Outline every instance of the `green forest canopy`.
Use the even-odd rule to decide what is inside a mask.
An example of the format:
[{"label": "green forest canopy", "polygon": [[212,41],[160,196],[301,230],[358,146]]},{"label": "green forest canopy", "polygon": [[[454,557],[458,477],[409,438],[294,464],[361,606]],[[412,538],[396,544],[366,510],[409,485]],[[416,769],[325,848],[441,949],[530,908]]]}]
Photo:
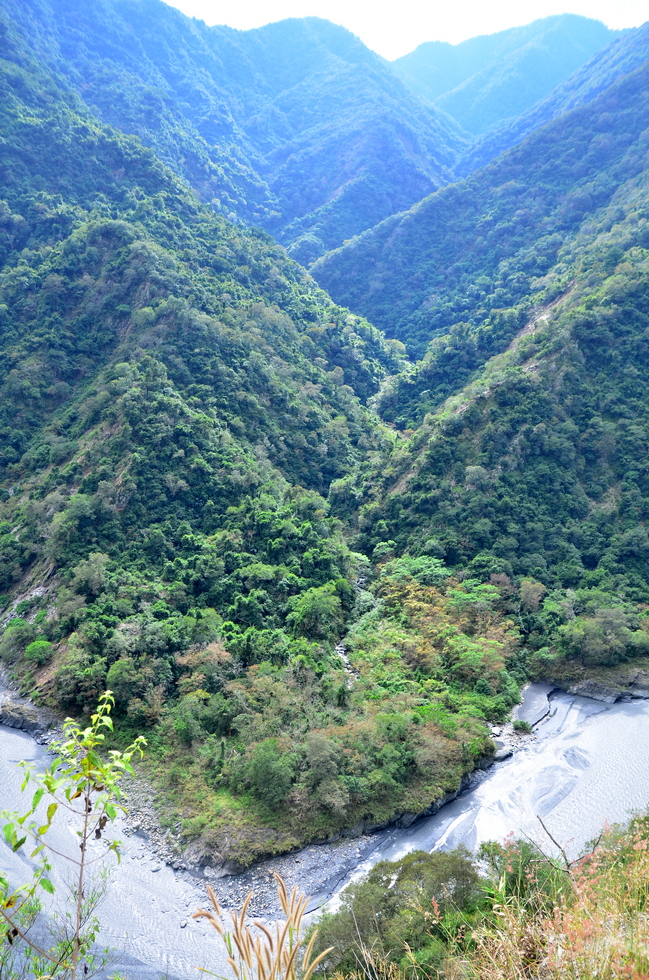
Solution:
[{"label": "green forest canopy", "polygon": [[[190,835],[201,835],[210,855],[243,863],[355,825],[378,826],[403,813],[422,812],[461,781],[493,748],[487,726],[504,721],[529,676],[568,680],[648,657],[649,545],[646,529],[648,259],[645,171],[645,73],[637,71],[472,179],[449,188],[389,225],[401,230],[385,250],[402,249],[380,307],[405,302],[406,258],[422,249],[422,290],[438,253],[451,244],[460,264],[443,278],[448,300],[402,336],[414,346],[438,333],[418,363],[358,313],[338,306],[264,231],[237,226],[204,204],[150,148],[99,120],[62,80],[34,62],[11,26],[0,71],[3,143],[0,216],[1,560],[4,611],[0,653],[25,692],[66,711],[83,712],[107,685],[115,692],[120,732],[146,728],[152,747],[152,767]],[[425,238],[420,221],[448,207],[445,229]],[[358,258],[374,233],[330,259]],[[347,276],[359,284],[365,267],[351,263]],[[516,214],[535,180],[537,200]]]}]

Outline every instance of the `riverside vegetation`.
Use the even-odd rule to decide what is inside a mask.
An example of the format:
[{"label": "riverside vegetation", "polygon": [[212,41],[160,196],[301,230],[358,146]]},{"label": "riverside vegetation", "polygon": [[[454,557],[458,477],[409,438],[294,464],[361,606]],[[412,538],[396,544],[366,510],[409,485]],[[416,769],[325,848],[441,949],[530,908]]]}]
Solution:
[{"label": "riverside vegetation", "polygon": [[601,837],[592,851],[573,863],[548,858],[528,841],[509,839],[501,844],[488,843],[482,846],[483,869],[481,874],[468,852],[413,852],[396,863],[380,862],[365,879],[346,890],[341,910],[324,917],[319,924],[315,948],[322,951],[326,967],[335,977],[427,977],[472,980],[521,980],[525,978],[602,978],[645,977],[648,968],[646,906],[649,900],[647,858],[649,831],[646,816],[635,819],[627,829],[615,828]]},{"label": "riverside vegetation", "polygon": [[[312,270],[351,310],[337,304],[269,235],[199,200],[176,156],[187,123],[173,90],[156,103],[146,148],[117,115],[108,120],[88,94],[90,64],[65,60],[64,29],[7,5],[3,15],[0,348],[2,658],[26,694],[79,716],[108,688],[115,692],[115,746],[146,730],[150,771],[170,803],[168,819],[212,861],[243,864],[348,830],[418,813],[460,786],[463,778],[493,749],[488,726],[504,720],[529,677],[567,682],[624,664],[646,671],[649,655],[648,414],[647,68],[619,72],[596,97],[561,116],[468,180],[454,183],[321,260]],[[60,41],[36,62],[29,45],[30,30],[41,48],[52,32]],[[113,74],[115,104],[130,83]],[[188,20],[162,12],[191,33]],[[174,116],[173,140],[161,121]],[[632,49],[641,32],[620,39]]]},{"label": "riverside vegetation", "polygon": [[[339,911],[326,914],[305,932],[302,921],[308,900],[294,889],[290,896],[277,873],[278,896],[284,919],[273,925],[247,921],[250,894],[238,912],[224,913],[211,886],[207,886],[212,909],[198,908],[193,917],[206,920],[222,938],[228,964],[237,980],[307,980],[316,974],[342,978],[487,978],[495,980],[530,977],[616,978],[626,976],[639,979],[647,974],[647,929],[649,825],[646,817],[637,817],[626,827],[603,832],[586,855],[571,862],[554,838],[560,859],[547,858],[531,841],[514,839],[482,845],[480,867],[466,849],[431,853],[416,851],[396,862],[379,862],[370,873],[345,891]],[[112,727],[113,694],[106,691],[84,729],[68,718],[64,726],[64,741],[53,746],[54,759],[42,775],[26,767],[25,783],[37,786],[28,812],[3,816],[5,841],[16,851],[26,847],[37,864],[32,881],[16,889],[0,874],[0,966],[9,980],[43,976],[74,980],[77,975],[94,976],[110,963],[110,952],[96,949],[97,909],[109,880],[101,870],[106,853],[119,854],[119,842],[106,837],[120,807],[120,779],[132,771],[131,759],[145,747],[141,735],[123,752],[113,750],[102,761],[101,746]],[[67,906],[53,924],[49,942],[38,927],[42,891],[53,894],[51,856],[55,854],[72,864],[74,881]],[[60,809],[79,835],[79,855],[66,857],[50,844],[50,831]]]}]

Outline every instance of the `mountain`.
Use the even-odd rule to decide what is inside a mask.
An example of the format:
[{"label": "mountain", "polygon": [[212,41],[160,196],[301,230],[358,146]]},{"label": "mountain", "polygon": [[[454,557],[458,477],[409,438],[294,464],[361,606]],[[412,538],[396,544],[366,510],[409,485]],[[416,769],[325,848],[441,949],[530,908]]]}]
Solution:
[{"label": "mountain", "polygon": [[[451,602],[460,585],[435,560],[415,569],[427,596],[408,622],[388,596],[411,593],[400,565],[387,569],[374,590],[368,558],[352,551],[327,498],[330,487],[392,440],[392,434],[365,406],[386,374],[400,371],[400,350],[367,322],[336,306],[266,233],[235,226],[200,202],[181,180],[138,141],[98,121],[75,95],[58,84],[9,29],[0,66],[2,145],[0,309],[0,586],[3,590],[0,655],[24,693],[74,715],[90,711],[106,687],[114,693],[118,739],[137,727],[150,737],[149,769],[197,850],[211,862],[239,866],[362,823],[380,824],[458,790],[464,777],[491,748],[484,717],[504,717],[516,700],[522,676],[508,674],[503,661],[514,642],[506,621],[491,623],[491,641],[477,637],[471,616]],[[418,662],[410,657],[433,613],[489,660],[494,685],[481,694],[459,676],[452,705],[430,703],[436,648],[445,649],[448,630],[425,640]],[[366,630],[398,628],[407,654],[386,679],[384,646],[368,658],[360,628],[353,658],[365,661],[361,676],[335,648],[350,624],[366,616]],[[493,660],[493,637],[501,644],[502,656]]]},{"label": "mountain", "polygon": [[390,218],[315,264],[311,272],[331,295],[408,345],[421,356],[431,338],[452,328],[486,326],[507,317],[504,311],[543,286],[543,279],[573,234],[595,217],[600,209],[615,200],[624,200],[624,188],[645,171],[644,149],[649,118],[649,70],[646,64],[613,83],[589,103],[563,115],[533,133],[481,171],[426,198],[410,210]]},{"label": "mountain", "polygon": [[425,355],[383,385],[371,404],[401,435],[391,447],[331,487],[330,500],[356,534],[351,545],[380,565],[407,554],[410,562],[437,560],[461,574],[464,590],[491,610],[508,610],[520,631],[526,671],[564,685],[590,677],[595,669],[631,661],[645,665],[649,644],[643,608],[649,597],[648,486],[645,453],[649,438],[649,406],[646,399],[649,226],[649,197],[647,193],[648,72],[646,64],[620,77],[588,103],[557,118],[483,170],[379,226],[315,266],[315,275],[334,292],[344,282],[352,308],[362,309]]},{"label": "mountain", "polygon": [[347,31],[317,18],[284,21],[251,31],[207,26],[156,0],[2,0],[4,14],[32,51],[104,122],[137,136],[211,204],[228,218],[263,226],[306,262],[399,209],[408,206],[451,179],[454,162],[468,144],[454,122],[417,100],[383,60]]},{"label": "mountain", "polygon": [[[466,368],[460,338],[449,336],[432,345],[425,360],[381,395],[376,408],[389,417],[395,410],[411,427],[403,440],[384,457],[336,485],[339,511],[347,504],[348,520],[357,524],[354,546],[383,560],[394,554],[434,557],[464,571],[465,581],[492,582],[507,605],[516,582],[519,596],[511,606],[528,648],[528,668],[547,678],[584,677],[596,664],[614,665],[648,653],[649,643],[642,611],[649,596],[649,474],[646,451],[649,441],[648,365],[649,285],[649,202],[645,178],[639,178],[579,234],[550,272],[535,307],[517,319],[524,307],[511,312],[519,327],[506,349],[473,371],[469,384],[457,385]],[[454,393],[445,399],[442,394],[445,379]]]},{"label": "mountain", "polygon": [[475,37],[456,45],[440,42],[425,42],[412,52],[392,62],[393,67],[415,93],[449,114],[469,133],[479,135],[518,117],[547,95],[593,55],[612,41],[616,34],[599,21],[571,14],[564,14],[541,19],[523,27],[512,28],[492,35]]},{"label": "mountain", "polygon": [[514,121],[486,134],[474,142],[455,168],[455,174],[462,177],[487,164],[529,134],[562,114],[590,101],[619,77],[641,66],[649,56],[649,22],[640,28],[627,30],[599,52],[551,93]]},{"label": "mountain", "polygon": [[[0,200],[0,657],[24,694],[82,717],[107,687],[115,694],[116,743],[144,730],[150,743],[148,771],[195,858],[231,869],[311,841],[412,819],[460,789],[467,774],[495,751],[488,727],[505,721],[530,676],[575,684],[617,664],[646,664],[649,618],[647,331],[648,327],[647,66],[618,78],[596,98],[554,120],[481,172],[437,192],[324,259],[317,268],[355,307],[340,307],[266,231],[227,218],[190,187],[191,172],[239,190],[244,179],[269,202],[257,170],[227,147],[222,130],[258,164],[252,114],[270,121],[263,137],[271,147],[296,105],[332,126],[338,101],[317,112],[314,97],[331,98],[343,76],[341,119],[369,83],[385,96],[387,79],[353,37],[320,21],[286,22],[251,34],[207,29],[154,2],[71,4],[33,0],[2,20]],[[213,46],[233,52],[218,88]],[[381,322],[424,356],[412,363],[398,338],[385,339]],[[276,61],[295,37],[294,57]],[[394,113],[404,88],[394,81]],[[366,305],[379,325],[359,314]]]}]

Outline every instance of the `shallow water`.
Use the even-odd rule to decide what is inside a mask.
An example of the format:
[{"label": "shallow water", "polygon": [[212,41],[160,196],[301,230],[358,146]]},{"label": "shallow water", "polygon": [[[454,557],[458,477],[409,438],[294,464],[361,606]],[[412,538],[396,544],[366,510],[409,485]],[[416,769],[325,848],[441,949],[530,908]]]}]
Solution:
[{"label": "shallow water", "polygon": [[558,692],[550,700],[550,713],[536,726],[536,739],[507,760],[491,768],[479,784],[429,818],[423,819],[407,830],[392,832],[355,874],[361,874],[380,859],[394,860],[417,848],[431,851],[463,844],[473,851],[485,840],[502,840],[510,834],[527,836],[536,841],[547,854],[557,852],[538,820],[538,815],[571,859],[579,855],[605,824],[623,822],[649,804],[649,701],[638,701],[611,705]]},{"label": "shallow water", "polygon": [[[353,872],[355,878],[381,859],[395,859],[415,848],[431,850],[464,844],[473,851],[482,841],[525,833],[549,852],[553,848],[536,818],[540,815],[555,838],[574,857],[605,823],[620,822],[649,803],[649,702],[643,701],[610,705],[561,693],[552,697],[549,714],[538,724],[535,739],[509,759],[491,768],[475,787],[431,817],[419,821],[406,830],[396,830],[383,837],[374,852]],[[180,926],[206,898],[202,881],[187,880],[156,860],[143,839],[123,836],[123,859],[113,870],[112,881],[101,911],[103,941],[121,952],[112,969],[133,979],[163,974],[180,978],[197,978],[199,966],[217,973],[227,973],[223,952],[212,929],[191,918],[184,929]],[[20,793],[19,759],[30,759],[44,765],[46,751],[23,733],[0,726],[0,808],[26,809]],[[0,864],[17,884],[31,877],[25,856],[13,854],[4,844],[0,845]],[[52,843],[59,849],[73,853],[75,845],[73,829],[59,819],[52,831]],[[541,714],[548,688],[532,688],[528,701]],[[56,862],[54,879],[60,894],[63,877],[62,862]]]},{"label": "shallow water", "polygon": [[[179,876],[169,867],[157,861],[144,840],[136,835],[124,836],[122,822],[117,820],[109,836],[122,840],[120,864],[111,855],[105,862],[111,869],[110,885],[99,909],[102,926],[99,943],[119,951],[109,973],[120,973],[134,980],[151,976],[200,977],[199,966],[222,974],[226,968],[225,956],[213,928],[189,917],[201,905],[206,905],[205,886],[198,880],[194,883]],[[26,810],[30,797],[21,795],[22,772],[18,766],[18,760],[31,760],[43,766],[47,759],[47,752],[29,736],[0,725],[0,808],[11,810]],[[0,867],[8,872],[13,883],[19,884],[31,878],[30,862],[24,853],[13,854],[8,847],[0,844]],[[52,846],[63,853],[75,854],[77,847],[73,826],[58,814],[47,837]],[[70,876],[70,866],[61,859],[54,858],[52,879],[57,890],[53,905],[47,904],[47,912],[55,912],[57,897],[65,894],[65,885]],[[105,845],[99,841],[94,846],[94,856],[99,856]]]}]

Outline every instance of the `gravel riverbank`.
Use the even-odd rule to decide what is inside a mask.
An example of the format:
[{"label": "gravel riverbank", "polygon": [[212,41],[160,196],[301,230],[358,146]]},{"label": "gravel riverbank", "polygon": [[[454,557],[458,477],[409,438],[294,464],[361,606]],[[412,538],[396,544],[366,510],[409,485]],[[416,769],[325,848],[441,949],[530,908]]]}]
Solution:
[{"label": "gravel riverbank", "polygon": [[[128,812],[124,825],[124,835],[140,841],[153,859],[154,872],[168,865],[182,879],[195,886],[209,881],[224,908],[238,908],[252,891],[251,916],[273,918],[281,912],[277,898],[274,873],[280,874],[290,891],[295,885],[299,891],[311,897],[309,908],[314,909],[323,904],[343,881],[380,846],[395,828],[370,833],[325,844],[311,844],[296,852],[265,860],[240,873],[228,873],[231,869],[213,867],[195,859],[196,848],[180,839],[180,825],[168,829],[162,826],[156,804],[157,790],[144,778],[140,776],[123,781],[124,804]],[[42,745],[61,737],[60,722],[52,713],[37,708],[10,688],[5,677],[0,677],[0,721],[29,733]],[[491,729],[497,747],[496,760],[505,759],[536,736],[515,732],[512,723]],[[484,776],[484,771],[477,771],[465,780],[459,796],[476,785]]]},{"label": "gravel riverbank", "polygon": [[272,918],[281,912],[276,892],[275,872],[282,877],[289,890],[296,886],[299,891],[311,897],[310,909],[316,908],[326,900],[336,888],[386,837],[385,831],[349,839],[343,839],[330,844],[309,845],[298,851],[265,860],[238,874],[225,874],[213,867],[191,865],[191,844],[184,849],[177,834],[161,826],[155,805],[156,791],[145,779],[139,777],[124,783],[124,804],[128,811],[125,827],[126,834],[144,838],[161,864],[168,864],[183,878],[194,883],[198,880],[210,883],[224,908],[238,908],[250,891],[254,894],[250,909],[251,916]]},{"label": "gravel riverbank", "polygon": [[[281,912],[277,898],[274,872],[282,877],[289,890],[295,886],[310,898],[309,911],[323,904],[350,875],[359,866],[392,834],[398,831],[397,826],[329,843],[307,845],[299,851],[264,860],[239,873],[229,873],[209,865],[192,862],[193,846],[180,841],[179,828],[165,830],[161,825],[156,806],[156,789],[140,776],[124,783],[125,793],[124,803],[129,812],[126,822],[126,833],[144,838],[160,863],[170,865],[179,876],[194,883],[198,880],[210,883],[224,908],[238,908],[249,893],[253,893],[250,911],[252,916],[273,918]],[[504,760],[536,739],[536,734],[516,731],[510,722],[491,729],[498,750],[493,759],[487,761],[484,768],[476,770],[467,777],[458,793],[448,795],[447,801],[463,796],[484,779],[492,762]],[[443,800],[431,806],[431,814],[442,807]]]}]

